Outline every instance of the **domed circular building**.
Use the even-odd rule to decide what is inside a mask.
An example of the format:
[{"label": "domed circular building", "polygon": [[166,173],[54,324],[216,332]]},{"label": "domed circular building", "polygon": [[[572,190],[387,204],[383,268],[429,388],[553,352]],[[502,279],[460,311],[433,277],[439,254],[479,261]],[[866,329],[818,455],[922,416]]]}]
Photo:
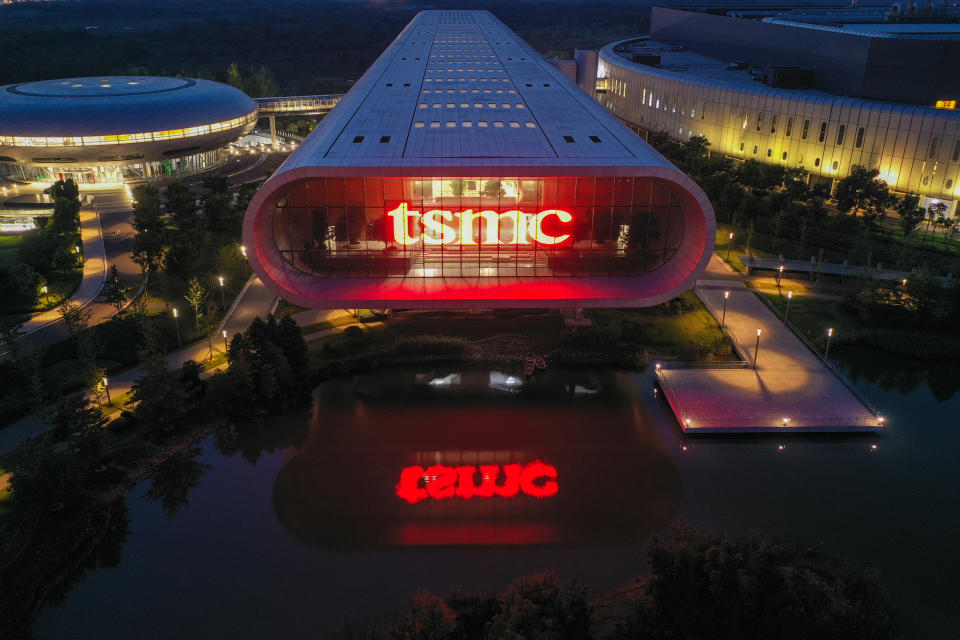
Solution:
[{"label": "domed circular building", "polygon": [[69,178],[79,183],[116,183],[195,173],[227,160],[226,145],[251,131],[257,119],[256,103],[235,87],[200,79],[134,76],[60,79],[0,86],[0,175],[23,182],[47,182]]}]

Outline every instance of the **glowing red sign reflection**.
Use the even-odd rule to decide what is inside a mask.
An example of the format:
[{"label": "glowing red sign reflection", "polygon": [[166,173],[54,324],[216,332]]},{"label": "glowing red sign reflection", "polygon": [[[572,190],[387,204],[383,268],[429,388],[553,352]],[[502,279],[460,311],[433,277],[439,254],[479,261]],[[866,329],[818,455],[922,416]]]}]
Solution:
[{"label": "glowing red sign reflection", "polygon": [[[541,244],[546,245],[559,245],[567,242],[572,236],[567,233],[556,235],[547,231],[545,226],[559,232],[561,225],[567,225],[573,221],[572,213],[558,209],[547,209],[535,214],[512,210],[500,213],[490,210],[476,211],[469,209],[458,212],[446,210],[430,210],[423,213],[409,209],[408,203],[402,203],[395,209],[385,214],[393,220],[389,227],[392,240],[402,245],[416,245],[422,241],[424,245],[471,245],[476,246]],[[421,229],[422,233],[415,235],[411,234],[412,229]],[[509,237],[504,241],[504,235]]]},{"label": "glowing red sign reflection", "polygon": [[401,471],[400,480],[396,487],[396,495],[412,505],[430,498],[440,500],[455,497],[464,499],[501,497],[512,498],[520,493],[539,498],[547,498],[557,494],[559,487],[557,480],[557,469],[553,466],[538,460],[527,464],[485,465],[478,467],[470,465],[460,466],[433,465],[425,468],[419,465],[406,467]]}]

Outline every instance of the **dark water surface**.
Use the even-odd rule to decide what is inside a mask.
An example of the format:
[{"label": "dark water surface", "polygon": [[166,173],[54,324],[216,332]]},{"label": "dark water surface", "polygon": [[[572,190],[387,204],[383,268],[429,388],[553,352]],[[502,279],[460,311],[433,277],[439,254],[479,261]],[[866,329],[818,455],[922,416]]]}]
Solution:
[{"label": "dark water surface", "polygon": [[[205,441],[194,457],[182,455],[155,484],[147,480],[127,494],[130,528],[118,566],[91,571],[59,603],[48,606],[34,627],[38,638],[324,637],[349,619],[405,605],[416,590],[493,589],[538,570],[556,569],[562,577],[580,577],[599,594],[645,572],[644,539],[676,517],[733,531],[755,529],[807,544],[824,543],[829,550],[880,569],[908,638],[954,638],[960,619],[960,555],[955,548],[960,526],[958,371],[849,350],[841,355],[845,368],[889,416],[889,429],[880,437],[685,438],[654,391],[649,374],[545,371],[529,383],[495,371],[441,367],[386,371],[333,382],[318,390],[313,408]],[[431,493],[401,481],[404,471],[438,476]],[[495,490],[491,498],[459,496]]]}]

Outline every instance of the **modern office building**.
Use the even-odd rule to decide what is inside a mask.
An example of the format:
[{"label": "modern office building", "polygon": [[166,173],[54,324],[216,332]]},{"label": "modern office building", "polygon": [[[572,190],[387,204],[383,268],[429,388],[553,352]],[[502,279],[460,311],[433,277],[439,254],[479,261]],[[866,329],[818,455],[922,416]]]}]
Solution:
[{"label": "modern office building", "polygon": [[715,223],[712,209],[702,190],[489,13],[481,11],[426,11],[419,13],[305,141],[256,194],[245,215],[244,238],[253,267],[262,280],[286,300],[312,308],[372,307],[391,308],[645,306],[667,301],[691,285],[708,263],[714,241]]},{"label": "modern office building", "polygon": [[227,145],[251,130],[257,121],[257,106],[245,93],[230,86],[201,79],[132,76],[50,80],[0,87],[0,175],[22,182],[49,182],[70,178],[79,183],[119,183],[173,175],[185,175],[212,167],[228,158]]},{"label": "modern office building", "polygon": [[955,216],[960,188],[960,72],[960,34],[954,25],[925,28],[915,22],[895,22],[864,25],[845,24],[841,26],[773,17],[752,20],[657,8],[653,9],[650,35],[617,42],[602,48],[596,62],[585,52],[578,52],[578,84],[630,126],[641,132],[665,132],[681,142],[701,134],[711,142],[711,150],[734,157],[805,169],[812,180],[833,181],[848,175],[854,165],[875,168],[894,191],[920,194],[924,205],[944,201]]}]

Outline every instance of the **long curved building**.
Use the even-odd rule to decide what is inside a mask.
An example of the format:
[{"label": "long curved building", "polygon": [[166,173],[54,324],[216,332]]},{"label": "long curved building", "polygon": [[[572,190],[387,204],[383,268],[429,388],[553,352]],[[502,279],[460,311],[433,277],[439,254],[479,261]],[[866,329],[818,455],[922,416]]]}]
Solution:
[{"label": "long curved building", "polygon": [[[879,169],[879,175],[894,191],[920,194],[923,206],[939,201],[948,205],[948,214],[955,214],[960,188],[960,81],[955,62],[960,53],[960,40],[911,39],[873,32],[780,22],[760,22],[656,8],[650,35],[613,43],[600,50],[595,69],[598,101],[635,129],[648,132],[664,131],[679,142],[701,134],[711,142],[711,150],[744,160],[751,159],[805,170],[814,181],[832,182],[849,174],[856,165]],[[589,69],[580,85],[593,94]]]},{"label": "long curved building", "polygon": [[668,300],[689,287],[705,268],[714,245],[715,219],[704,192],[489,13],[483,11],[426,11],[419,13],[292,156],[268,180],[250,203],[244,222],[244,238],[254,269],[263,281],[286,300],[312,308],[372,307],[389,308],[647,306]]},{"label": "long curved building", "polygon": [[0,175],[24,182],[47,182],[69,178],[79,183],[114,183],[193,173],[214,166],[228,157],[224,147],[253,129],[257,119],[257,105],[245,93],[228,85],[200,79],[133,76],[74,78],[17,84],[0,87]]}]

